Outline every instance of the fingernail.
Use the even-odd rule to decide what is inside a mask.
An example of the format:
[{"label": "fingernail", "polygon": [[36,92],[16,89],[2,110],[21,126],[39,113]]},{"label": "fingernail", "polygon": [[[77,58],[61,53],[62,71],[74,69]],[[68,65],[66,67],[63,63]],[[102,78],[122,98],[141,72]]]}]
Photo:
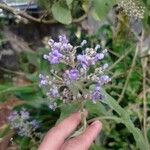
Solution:
[{"label": "fingernail", "polygon": [[91,126],[100,125],[101,124],[99,120],[94,121],[91,125]]}]

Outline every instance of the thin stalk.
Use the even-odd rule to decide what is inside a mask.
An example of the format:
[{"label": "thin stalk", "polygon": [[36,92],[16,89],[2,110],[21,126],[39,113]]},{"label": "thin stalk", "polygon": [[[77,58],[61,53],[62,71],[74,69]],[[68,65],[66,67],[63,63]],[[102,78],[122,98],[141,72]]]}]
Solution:
[{"label": "thin stalk", "polygon": [[58,80],[63,81],[63,79],[56,74],[52,72],[51,73],[52,75],[58,79]]},{"label": "thin stalk", "polygon": [[[143,57],[142,59],[141,57],[141,62],[143,73],[143,83],[142,81],[143,87],[143,96],[142,94],[143,98],[143,127],[144,137],[147,143],[148,143],[147,130],[147,104],[146,89],[146,75],[147,69],[146,69],[148,61],[148,58],[147,57]],[[142,34],[139,45],[139,47],[142,53],[143,45],[144,37],[145,33],[143,29]]]},{"label": "thin stalk", "polygon": [[128,51],[120,57],[119,58],[112,66],[111,65],[109,69],[108,67],[108,71],[111,70],[121,61],[133,50],[131,49]]},{"label": "thin stalk", "polygon": [[137,45],[134,56],[132,61],[131,68],[130,69],[127,77],[122,91],[118,100],[118,104],[119,103],[121,102],[123,98],[128,85],[131,75],[133,71],[133,69],[135,65],[138,54],[139,49],[138,46],[139,45]]},{"label": "thin stalk", "polygon": [[75,131],[69,138],[68,136],[68,139],[79,136],[80,135],[84,132],[87,126],[86,115],[85,117],[84,111],[85,113],[84,108],[84,101],[79,101],[80,103],[80,107],[79,111],[81,112],[81,128],[80,126],[79,130]]},{"label": "thin stalk", "polygon": [[85,117],[84,110],[84,100],[83,102],[82,100],[80,109],[81,113],[81,118],[82,128],[84,132],[87,126],[86,115]]},{"label": "thin stalk", "polygon": [[[141,61],[143,73],[143,84],[142,82],[143,86],[143,96],[142,94],[143,100],[143,130],[145,139],[148,143],[147,132],[147,104],[146,89],[146,74],[147,70],[146,69],[148,61],[148,58],[147,57],[143,57],[142,59],[141,57]],[[140,48],[142,51],[143,43],[143,37],[140,42]]]},{"label": "thin stalk", "polygon": [[145,139],[148,141],[147,136],[147,105],[146,90],[146,78],[145,80],[146,74],[146,70],[147,62],[147,58],[143,58],[141,59],[143,74],[143,130]]}]

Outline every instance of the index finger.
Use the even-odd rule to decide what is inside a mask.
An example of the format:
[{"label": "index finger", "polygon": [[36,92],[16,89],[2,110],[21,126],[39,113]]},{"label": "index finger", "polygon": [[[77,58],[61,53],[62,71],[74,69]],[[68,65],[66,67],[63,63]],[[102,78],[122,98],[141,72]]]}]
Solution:
[{"label": "index finger", "polygon": [[[57,150],[61,147],[65,140],[76,128],[79,124],[81,120],[81,112],[76,112],[78,113],[75,113],[71,115],[67,118],[65,119],[60,123],[54,127],[48,132],[39,148],[39,150],[47,150],[51,149],[53,150]],[[85,110],[84,115],[87,116],[87,112]]]},{"label": "index finger", "polygon": [[65,142],[61,150],[88,150],[91,145],[98,135],[102,128],[102,123],[100,121],[96,121],[94,122],[86,129],[84,133],[79,136]]}]

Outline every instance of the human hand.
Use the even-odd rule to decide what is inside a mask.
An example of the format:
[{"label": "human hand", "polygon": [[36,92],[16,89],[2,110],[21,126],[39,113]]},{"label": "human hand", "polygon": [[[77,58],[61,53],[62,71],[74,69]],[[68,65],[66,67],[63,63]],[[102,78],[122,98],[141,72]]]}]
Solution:
[{"label": "human hand", "polygon": [[[83,133],[76,137],[68,140],[65,139],[70,136],[70,135],[77,127],[80,124],[81,120],[81,114],[82,113],[78,112],[71,115],[67,118],[51,129],[46,135],[44,139],[39,148],[39,150],[88,150],[92,143],[95,139],[101,130],[102,126],[101,122],[99,121],[95,121],[90,125],[87,128]],[[84,112],[84,115],[87,116],[87,112]]]}]

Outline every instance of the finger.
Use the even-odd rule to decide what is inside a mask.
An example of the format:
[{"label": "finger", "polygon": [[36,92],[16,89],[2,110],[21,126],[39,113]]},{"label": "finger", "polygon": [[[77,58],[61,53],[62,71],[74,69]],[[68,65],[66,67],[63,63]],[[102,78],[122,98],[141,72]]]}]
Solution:
[{"label": "finger", "polygon": [[62,150],[88,150],[93,141],[95,140],[101,130],[102,126],[101,122],[97,121],[94,122],[88,127],[84,133],[77,137],[66,142],[65,143],[62,148]]},{"label": "finger", "polygon": [[[78,113],[75,113],[71,115],[67,118],[65,119],[60,123],[54,127],[48,132],[43,141],[39,149],[40,150],[47,150],[51,149],[54,150],[58,150],[62,145],[67,137],[74,131],[79,124],[81,120],[81,112],[76,112]],[[85,110],[84,115],[87,116],[87,112]]]}]

